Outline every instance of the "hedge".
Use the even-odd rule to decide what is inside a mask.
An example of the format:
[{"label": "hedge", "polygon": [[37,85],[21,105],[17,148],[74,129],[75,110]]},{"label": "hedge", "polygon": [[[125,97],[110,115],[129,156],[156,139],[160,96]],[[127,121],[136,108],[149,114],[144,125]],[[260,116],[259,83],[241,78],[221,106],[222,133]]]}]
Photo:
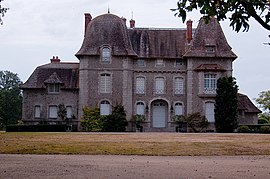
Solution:
[{"label": "hedge", "polygon": [[66,132],[67,126],[65,125],[60,124],[58,125],[53,125],[44,124],[40,125],[8,125],[6,128],[6,132]]}]

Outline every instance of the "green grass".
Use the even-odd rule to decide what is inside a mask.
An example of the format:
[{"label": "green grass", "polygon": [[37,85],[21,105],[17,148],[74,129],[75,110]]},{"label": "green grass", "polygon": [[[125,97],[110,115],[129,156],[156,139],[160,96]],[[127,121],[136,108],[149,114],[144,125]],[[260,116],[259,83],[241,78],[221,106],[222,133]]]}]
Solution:
[{"label": "green grass", "polygon": [[0,132],[0,154],[75,154],[98,155],[147,155],[170,156],[203,156],[226,155],[270,155],[270,135],[234,134],[192,134],[170,133],[28,133],[10,133]]}]

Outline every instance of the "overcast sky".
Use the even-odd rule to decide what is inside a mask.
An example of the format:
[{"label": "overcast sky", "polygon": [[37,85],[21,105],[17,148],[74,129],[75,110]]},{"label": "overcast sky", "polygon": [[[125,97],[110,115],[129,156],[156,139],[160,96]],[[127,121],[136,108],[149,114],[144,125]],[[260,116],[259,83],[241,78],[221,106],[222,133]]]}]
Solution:
[{"label": "overcast sky", "polygon": [[[0,26],[0,70],[8,70],[17,74],[24,83],[37,66],[49,63],[51,56],[58,56],[63,61],[79,62],[74,55],[80,48],[83,40],[84,26],[84,12],[90,12],[93,18],[99,15],[106,13],[109,7],[112,14],[125,17],[130,21],[133,11],[133,17],[136,22],[136,27],[183,28],[185,27],[180,18],[174,17],[174,13],[169,9],[176,8],[176,0],[164,1],[166,0],[138,0],[134,1],[120,0],[61,0],[57,1],[39,0],[29,0],[25,1],[21,0],[5,0],[1,5],[10,8],[3,19],[4,25]],[[270,89],[270,45],[264,45],[263,42],[270,42],[268,36],[270,32],[265,30],[252,19],[249,32],[236,33],[231,28],[228,21],[221,22],[225,35],[232,49],[239,57],[233,63],[234,68],[233,75],[237,80],[239,87],[239,92],[246,94],[252,99],[258,97],[259,92]],[[195,28],[200,17],[198,13],[192,13],[187,18],[193,20]]]}]

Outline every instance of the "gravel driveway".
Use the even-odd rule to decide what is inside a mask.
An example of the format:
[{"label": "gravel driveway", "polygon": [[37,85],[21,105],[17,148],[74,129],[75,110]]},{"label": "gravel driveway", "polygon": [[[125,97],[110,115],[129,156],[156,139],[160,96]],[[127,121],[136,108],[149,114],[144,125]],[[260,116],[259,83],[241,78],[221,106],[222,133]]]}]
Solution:
[{"label": "gravel driveway", "polygon": [[140,156],[92,155],[12,155],[0,154],[0,178],[50,178],[96,178],[100,179],[129,178],[153,178],[158,179],[171,178],[184,179],[207,178],[258,178],[262,179],[266,178],[270,178],[270,156],[222,156],[200,157],[181,157],[145,156]]}]

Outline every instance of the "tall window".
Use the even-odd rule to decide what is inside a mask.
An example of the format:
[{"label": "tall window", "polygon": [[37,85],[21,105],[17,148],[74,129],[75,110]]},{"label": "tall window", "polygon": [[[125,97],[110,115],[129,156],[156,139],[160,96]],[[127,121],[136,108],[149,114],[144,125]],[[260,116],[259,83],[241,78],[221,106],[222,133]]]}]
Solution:
[{"label": "tall window", "polygon": [[140,115],[144,115],[144,103],[142,102],[137,102],[136,107],[136,114]]},{"label": "tall window", "polygon": [[177,94],[183,94],[183,89],[184,83],[183,82],[183,78],[179,77],[176,77],[174,80],[174,93]]},{"label": "tall window", "polygon": [[51,93],[59,93],[60,91],[60,84],[48,84],[48,92]]},{"label": "tall window", "polygon": [[207,118],[208,122],[215,122],[215,118],[214,114],[215,116],[214,109],[214,103],[212,102],[209,102],[205,103],[205,117]]},{"label": "tall window", "polygon": [[109,47],[105,47],[103,48],[102,49],[102,58],[101,59],[102,63],[110,63],[111,55],[111,51]]},{"label": "tall window", "polygon": [[101,102],[100,105],[100,115],[109,115],[110,113],[110,103],[107,101],[105,100]]},{"label": "tall window", "polygon": [[178,103],[180,102],[174,104],[176,105],[173,107],[175,107],[174,112],[175,110],[175,115],[183,115],[183,107],[182,103]]},{"label": "tall window", "polygon": [[143,77],[137,77],[136,80],[136,94],[144,94],[145,92],[145,78]]},{"label": "tall window", "polygon": [[156,66],[164,66],[164,60],[162,59],[157,59],[156,62]]},{"label": "tall window", "polygon": [[155,93],[158,94],[164,94],[165,92],[165,79],[162,77],[159,77],[155,78]]},{"label": "tall window", "polygon": [[57,116],[58,107],[53,105],[54,106],[49,106],[49,118],[57,118],[58,114]]},{"label": "tall window", "polygon": [[216,92],[216,75],[214,74],[204,74],[204,93],[209,94],[215,94]]},{"label": "tall window", "polygon": [[67,118],[72,118],[72,106],[67,106],[66,108],[67,114]]},{"label": "tall window", "polygon": [[100,77],[100,93],[111,93],[112,84],[110,83],[112,83],[111,80],[111,74],[104,73],[106,74],[101,74]]},{"label": "tall window", "polygon": [[36,118],[40,118],[41,116],[41,109],[40,105],[36,105],[34,108],[34,117]]}]

